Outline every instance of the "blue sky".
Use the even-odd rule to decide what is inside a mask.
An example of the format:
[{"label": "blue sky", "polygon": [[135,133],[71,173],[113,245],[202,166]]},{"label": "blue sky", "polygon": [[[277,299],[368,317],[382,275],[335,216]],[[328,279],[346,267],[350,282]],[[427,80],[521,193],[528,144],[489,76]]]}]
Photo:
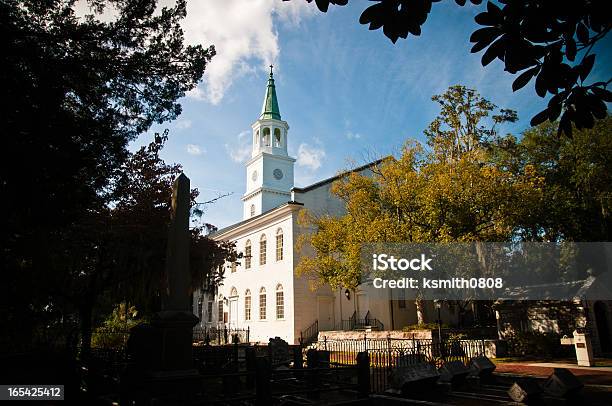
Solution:
[{"label": "blue sky", "polygon": [[[354,164],[362,164],[370,157],[397,152],[407,138],[423,139],[422,132],[439,111],[430,96],[443,92],[450,85],[461,84],[477,89],[484,97],[501,107],[518,110],[519,122],[500,130],[517,134],[527,128],[530,117],[545,107],[545,100],[536,96],[532,83],[514,94],[511,89],[513,76],[504,72],[502,64],[497,60],[485,68],[480,65],[481,54],[470,54],[469,36],[477,27],[473,19],[483,6],[458,7],[450,1],[435,4],[421,36],[400,40],[394,45],[379,31],[371,31],[358,23],[359,15],[368,3],[355,1],[353,6],[333,7],[325,15],[304,1],[236,0],[198,4],[191,0],[185,27],[187,41],[216,45],[219,55],[215,57],[200,87],[182,100],[183,113],[178,120],[157,127],[134,142],[131,149],[150,142],[154,131],[170,129],[170,138],[162,155],[167,162],[181,163],[193,186],[201,191],[200,201],[215,197],[219,193],[233,193],[207,208],[202,220],[223,227],[242,219],[241,197],[245,189],[244,157],[250,146],[250,126],[260,113],[267,77],[268,65],[274,62],[276,86],[282,118],[289,123],[288,141],[290,154],[297,158],[295,184],[304,186],[330,176]],[[591,81],[608,80],[611,57],[610,52],[599,53]],[[598,48],[610,50],[610,39]]]}]

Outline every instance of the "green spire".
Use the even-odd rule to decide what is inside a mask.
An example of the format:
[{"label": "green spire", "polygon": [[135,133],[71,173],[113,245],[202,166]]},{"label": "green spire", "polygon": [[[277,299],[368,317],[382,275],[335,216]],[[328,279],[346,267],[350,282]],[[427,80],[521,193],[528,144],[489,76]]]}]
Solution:
[{"label": "green spire", "polygon": [[281,118],[277,99],[274,82],[272,69],[274,65],[270,65],[270,73],[269,77],[265,96],[261,114],[259,119],[275,119],[280,120]]}]

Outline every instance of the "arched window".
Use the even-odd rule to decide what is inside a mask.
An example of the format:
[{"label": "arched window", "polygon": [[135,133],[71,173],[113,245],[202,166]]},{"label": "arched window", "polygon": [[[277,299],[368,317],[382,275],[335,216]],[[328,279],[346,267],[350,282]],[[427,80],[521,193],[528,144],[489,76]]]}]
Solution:
[{"label": "arched window", "polygon": [[276,288],[276,318],[279,319],[284,319],[284,295],[283,288],[281,284],[278,284]]},{"label": "arched window", "polygon": [[254,138],[254,145],[257,146],[259,145],[259,137],[260,135],[259,130],[257,130]]},{"label": "arched window", "polygon": [[279,128],[275,128],[274,131],[274,147],[281,147],[281,131]]},{"label": "arched window", "polygon": [[270,128],[267,127],[263,129],[263,146],[265,146],[269,147],[271,144],[271,139]]},{"label": "arched window", "polygon": [[283,260],[283,232],[281,228],[279,228],[276,233],[276,261],[280,261]]},{"label": "arched window", "polygon": [[264,287],[263,286],[260,290],[259,297],[259,316],[260,320],[266,320],[266,291]]},{"label": "arched window", "polygon": [[238,295],[237,289],[234,287],[232,287],[230,293],[230,297],[237,297]]},{"label": "arched window", "polygon": [[260,253],[259,257],[260,261],[259,260],[260,265],[265,265],[266,263],[266,244],[267,246],[266,237],[263,233],[260,239]]},{"label": "arched window", "polygon": [[237,265],[236,262],[232,261],[230,265],[230,267],[231,273],[235,273],[237,269]]},{"label": "arched window", "polygon": [[247,240],[245,244],[245,269],[250,269],[251,267],[252,254],[251,241]]},{"label": "arched window", "polygon": [[251,217],[255,215],[255,206],[253,203],[250,207],[250,215]]},{"label": "arched window", "polygon": [[245,302],[244,306],[245,316],[245,321],[250,321],[251,319],[251,292],[248,288],[245,292]]}]

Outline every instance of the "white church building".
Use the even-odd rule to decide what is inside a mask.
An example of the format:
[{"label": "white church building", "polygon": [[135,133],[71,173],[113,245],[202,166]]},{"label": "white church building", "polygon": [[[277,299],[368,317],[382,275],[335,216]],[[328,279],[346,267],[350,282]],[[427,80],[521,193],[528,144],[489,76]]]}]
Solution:
[{"label": "white church building", "polygon": [[[415,303],[384,297],[388,292],[363,288],[352,291],[341,288],[336,290],[326,287],[313,291],[307,277],[298,277],[295,272],[301,254],[296,251],[295,243],[302,230],[297,221],[299,211],[303,209],[319,214],[342,215],[345,205],[329,191],[337,176],[300,188],[294,186],[294,166],[296,159],[288,155],[289,124],[281,118],[272,71],[268,80],[261,116],[252,124],[252,154],[246,165],[246,190],[243,196],[243,220],[217,231],[212,237],[216,240],[235,241],[237,251],[245,254],[239,264],[228,264],[222,284],[213,298],[198,292],[194,292],[194,307],[203,327],[249,328],[251,342],[267,342],[270,337],[278,336],[291,343],[298,343],[301,336],[326,330],[343,329],[343,323],[352,319],[379,319],[379,328],[398,329],[405,325],[416,323]],[[368,174],[377,161],[353,170]],[[434,321],[433,308],[426,310]]]}]

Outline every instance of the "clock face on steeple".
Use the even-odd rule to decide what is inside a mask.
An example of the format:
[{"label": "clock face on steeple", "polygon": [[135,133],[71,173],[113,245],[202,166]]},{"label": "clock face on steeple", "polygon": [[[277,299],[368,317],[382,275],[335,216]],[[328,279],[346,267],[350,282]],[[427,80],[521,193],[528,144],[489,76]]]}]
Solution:
[{"label": "clock face on steeple", "polygon": [[278,169],[274,169],[273,174],[274,178],[278,180],[282,179],[283,178],[283,174],[282,170],[277,168]]},{"label": "clock face on steeple", "polygon": [[256,181],[258,177],[258,174],[256,170],[252,172],[252,177],[251,175],[252,181]]}]

